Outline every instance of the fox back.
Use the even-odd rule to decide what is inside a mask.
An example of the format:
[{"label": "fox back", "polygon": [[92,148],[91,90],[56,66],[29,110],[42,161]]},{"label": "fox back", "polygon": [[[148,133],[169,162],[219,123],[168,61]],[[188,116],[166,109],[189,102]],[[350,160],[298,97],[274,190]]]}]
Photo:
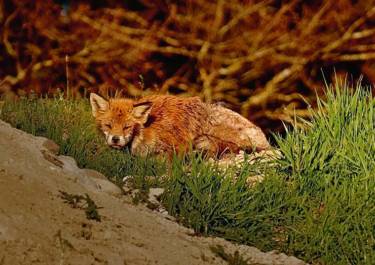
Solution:
[{"label": "fox back", "polygon": [[260,128],[239,114],[227,108],[214,104],[207,104],[208,118],[204,128],[204,132],[203,135],[196,139],[195,145],[197,149],[205,150],[211,156],[215,156],[219,157],[224,154],[229,153],[237,153],[242,150],[250,152],[255,151],[260,151],[268,149],[271,147],[264,134]]}]

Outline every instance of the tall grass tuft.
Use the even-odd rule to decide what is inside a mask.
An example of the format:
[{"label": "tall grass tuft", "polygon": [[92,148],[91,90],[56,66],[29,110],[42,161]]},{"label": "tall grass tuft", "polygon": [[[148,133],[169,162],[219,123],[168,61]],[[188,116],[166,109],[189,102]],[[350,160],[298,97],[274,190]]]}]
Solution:
[{"label": "tall grass tuft", "polygon": [[[317,110],[311,110],[312,117],[310,121],[302,120],[304,129],[295,127],[287,133],[285,138],[277,137],[277,142],[284,156],[280,163],[289,180],[297,187],[295,194],[306,198],[300,202],[302,210],[299,216],[304,216],[303,222],[294,224],[289,237],[288,248],[304,255],[310,260],[318,260],[328,264],[375,264],[375,101],[371,94],[371,90],[358,84],[356,88],[350,88],[346,82],[337,81],[335,85],[327,88],[324,100],[319,99]],[[307,203],[314,201],[318,203],[309,207]]]},{"label": "tall grass tuft", "polygon": [[[338,81],[335,87],[331,87],[326,90],[326,101],[318,99],[318,108],[315,110],[310,109],[312,118],[310,121],[301,119],[304,129],[294,127],[292,131],[287,131],[285,139],[278,136],[278,144],[283,152],[285,158],[283,162],[285,166],[289,167],[291,175],[298,177],[298,180],[305,183],[307,188],[311,185],[324,189],[328,183],[335,180],[340,181],[361,175],[364,179],[369,179],[374,172],[375,164],[374,158],[375,150],[375,112],[374,108],[375,102],[371,95],[370,90],[363,87],[358,84],[356,89],[350,89],[347,84]],[[335,172],[334,177],[332,172]]]}]

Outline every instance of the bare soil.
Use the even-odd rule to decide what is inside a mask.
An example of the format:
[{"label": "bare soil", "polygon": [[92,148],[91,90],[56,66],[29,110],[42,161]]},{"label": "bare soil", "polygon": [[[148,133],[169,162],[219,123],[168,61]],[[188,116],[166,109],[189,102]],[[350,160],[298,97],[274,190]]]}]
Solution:
[{"label": "bare soil", "polygon": [[[222,245],[227,253],[233,253],[237,250],[244,258],[249,259],[249,264],[305,264],[298,259],[274,252],[264,253],[253,247],[238,245],[219,238],[193,236],[193,231],[178,224],[166,215],[153,211],[142,205],[134,206],[129,197],[122,194],[120,189],[105,179],[103,175],[92,170],[79,169],[72,158],[56,155],[58,148],[53,142],[44,138],[36,137],[13,128],[0,120],[0,265],[33,264],[143,264],[228,264],[224,260],[217,256],[210,250],[210,246]],[[100,208],[101,222],[87,219],[83,209],[73,208],[61,198],[60,191],[75,194],[88,194]]]}]

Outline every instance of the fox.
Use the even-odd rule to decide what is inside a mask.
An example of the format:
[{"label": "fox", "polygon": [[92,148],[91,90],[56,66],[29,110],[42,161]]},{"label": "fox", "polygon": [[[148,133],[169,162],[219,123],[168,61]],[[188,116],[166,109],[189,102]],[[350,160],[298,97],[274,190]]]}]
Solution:
[{"label": "fox", "polygon": [[162,156],[167,155],[170,159],[175,154],[187,153],[191,149],[202,152],[209,157],[218,158],[228,153],[237,153],[241,151],[257,151],[266,150],[271,147],[262,130],[243,116],[229,109],[217,104],[209,104],[204,102],[198,97],[182,97],[171,95],[153,95],[142,97],[138,99],[120,98],[112,98],[108,100],[92,92],[90,98],[92,113],[98,129],[104,134],[107,146],[117,149],[129,148],[131,154],[144,157],[150,155]]}]

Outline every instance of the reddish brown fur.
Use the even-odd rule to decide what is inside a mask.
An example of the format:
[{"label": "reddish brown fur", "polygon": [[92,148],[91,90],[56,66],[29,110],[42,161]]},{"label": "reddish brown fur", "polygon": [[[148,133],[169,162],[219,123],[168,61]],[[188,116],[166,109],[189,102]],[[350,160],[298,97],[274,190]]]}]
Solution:
[{"label": "reddish brown fur", "polygon": [[[110,131],[106,124],[111,123],[110,133],[118,135],[130,136],[131,152],[136,155],[159,154],[165,153],[171,156],[175,152],[179,153],[188,151],[190,147],[207,152],[211,156],[216,156],[226,152],[237,152],[242,149],[251,149],[256,147],[259,149],[265,149],[269,147],[268,143],[260,129],[241,116],[225,108],[214,105],[205,104],[197,97],[184,98],[173,96],[165,96],[158,95],[154,96],[148,96],[138,100],[122,99],[109,99],[108,110],[104,111],[100,111],[94,114],[98,125],[102,131]],[[134,118],[134,106],[151,103],[151,109],[146,118]],[[249,138],[247,129],[253,129],[260,133],[260,138],[253,140]],[[123,128],[128,125],[129,128]]]},{"label": "reddish brown fur", "polygon": [[199,98],[182,98],[171,96],[152,96],[143,98],[136,103],[147,101],[152,102],[152,107],[149,119],[143,130],[143,144],[147,146],[151,146],[156,154],[167,152],[166,153],[171,154],[174,152],[186,152],[193,142],[195,138],[203,133],[202,125],[204,124],[204,120],[207,119],[207,113],[204,105]]}]

